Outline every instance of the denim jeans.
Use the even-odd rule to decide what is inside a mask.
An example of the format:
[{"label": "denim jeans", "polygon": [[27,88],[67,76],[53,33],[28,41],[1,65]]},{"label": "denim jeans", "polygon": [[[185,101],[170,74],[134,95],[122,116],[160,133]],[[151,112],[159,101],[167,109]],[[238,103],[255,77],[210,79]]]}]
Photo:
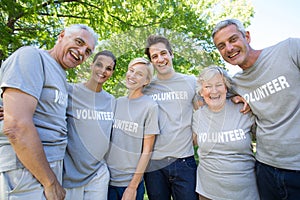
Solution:
[{"label": "denim jeans", "polygon": [[293,170],[279,169],[265,164],[258,161],[256,161],[256,172],[258,188],[260,195],[261,200],[300,200],[300,171]]},{"label": "denim jeans", "polygon": [[[113,186],[109,185],[108,192],[108,196],[107,200],[121,200],[124,192],[125,191],[127,187],[123,187]],[[138,187],[137,190],[136,200],[143,200],[144,198],[145,189],[144,186],[144,181],[141,181],[141,182]]]},{"label": "denim jeans", "polygon": [[[147,171],[144,176],[146,186],[146,190],[148,195],[149,200],[170,200],[172,195],[173,200],[198,200],[198,196],[195,191],[196,183],[196,168],[197,168],[194,156],[176,159],[168,159],[159,161],[151,160]],[[155,166],[153,171],[148,169]],[[163,168],[156,168],[160,165]],[[169,161],[168,165],[164,164]]]}]

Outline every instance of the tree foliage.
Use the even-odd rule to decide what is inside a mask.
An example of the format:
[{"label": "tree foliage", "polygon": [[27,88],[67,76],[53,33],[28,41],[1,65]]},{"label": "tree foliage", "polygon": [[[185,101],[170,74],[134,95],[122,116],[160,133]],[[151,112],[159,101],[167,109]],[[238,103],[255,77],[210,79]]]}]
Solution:
[{"label": "tree foliage", "polygon": [[[97,50],[109,49],[117,56],[117,68],[113,76],[105,86],[108,91],[117,96],[124,94],[124,86],[122,82],[128,63],[132,58],[144,56],[145,39],[151,34],[161,34],[167,37],[172,43],[175,57],[174,61],[174,65],[177,71],[184,73],[197,74],[202,68],[212,64],[223,65],[215,49],[211,39],[211,33],[213,25],[219,20],[227,18],[237,18],[244,22],[246,26],[250,24],[250,19],[254,13],[252,3],[248,0],[156,0],[152,1],[130,0],[116,0],[112,1],[104,0],[0,0],[0,11],[1,15],[0,22],[1,39],[0,46],[0,63],[14,51],[21,46],[26,45],[34,45],[40,48],[49,49],[53,46],[57,38],[57,36],[64,26],[75,23],[84,23],[94,28],[100,37],[99,44]],[[89,61],[73,70],[68,71],[68,78],[70,82],[84,81],[89,75]]]}]

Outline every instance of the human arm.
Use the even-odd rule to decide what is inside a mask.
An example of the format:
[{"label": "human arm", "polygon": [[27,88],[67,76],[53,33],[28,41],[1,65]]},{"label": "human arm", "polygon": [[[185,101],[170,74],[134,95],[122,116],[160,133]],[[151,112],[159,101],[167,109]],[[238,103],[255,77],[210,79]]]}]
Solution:
[{"label": "human arm", "polygon": [[133,176],[133,177],[123,194],[122,200],[129,200],[136,199],[137,189],[142,179],[147,166],[149,161],[151,157],[153,147],[155,140],[155,135],[153,134],[151,135],[146,135],[143,140],[143,149],[134,175]]},{"label": "human arm", "polygon": [[3,94],[3,102],[5,115],[3,132],[7,137],[20,161],[33,175],[43,186],[45,195],[48,200],[60,200],[64,199],[65,191],[59,183],[55,175],[51,169],[45,155],[42,144],[35,126],[33,122],[33,115],[37,105],[37,99],[17,89],[10,88],[6,88]]},{"label": "human arm", "polygon": [[232,102],[237,103],[235,104],[240,103],[244,103],[244,105],[242,109],[239,111],[244,114],[245,114],[251,111],[251,109],[249,105],[244,98],[238,95],[231,97]]},{"label": "human arm", "polygon": [[204,105],[204,101],[202,100],[198,100],[193,102],[193,106],[194,110],[197,110]]},{"label": "human arm", "polygon": [[197,138],[197,134],[195,133],[194,132],[192,138],[193,136],[193,145],[196,146],[198,145]]}]

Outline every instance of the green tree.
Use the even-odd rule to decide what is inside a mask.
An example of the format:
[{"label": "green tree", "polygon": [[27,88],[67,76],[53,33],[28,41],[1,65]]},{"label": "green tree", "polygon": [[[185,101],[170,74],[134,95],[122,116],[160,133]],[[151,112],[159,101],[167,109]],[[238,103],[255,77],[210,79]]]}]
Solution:
[{"label": "green tree", "polygon": [[[221,19],[228,18],[237,18],[245,22],[245,26],[250,25],[250,18],[254,15],[253,7],[250,0],[156,0],[152,1],[130,0],[116,0],[112,1],[104,0],[0,0],[0,31],[1,35],[0,46],[0,63],[14,51],[21,46],[26,45],[33,45],[41,48],[50,49],[56,41],[56,37],[65,25],[76,23],[84,23],[94,28],[100,36],[100,41],[96,51],[106,49],[110,50],[118,56],[117,68],[112,79],[105,86],[108,91],[117,96],[124,94],[124,88],[122,82],[128,64],[131,59],[138,56],[144,56],[144,52],[145,41],[148,35],[153,34],[162,34],[169,38],[173,45],[175,58],[174,63],[176,70],[184,73],[197,74],[202,68],[214,63],[222,65],[219,55],[215,50],[210,35],[214,24]],[[74,82],[85,80],[88,76],[89,61],[75,69],[68,71],[68,77],[69,81]]]}]

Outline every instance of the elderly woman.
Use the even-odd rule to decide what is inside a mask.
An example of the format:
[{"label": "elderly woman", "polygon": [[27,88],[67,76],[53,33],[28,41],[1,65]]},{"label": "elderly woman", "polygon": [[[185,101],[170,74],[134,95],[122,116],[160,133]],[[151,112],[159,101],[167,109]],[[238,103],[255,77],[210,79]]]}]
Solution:
[{"label": "elderly woman", "polygon": [[197,170],[197,182],[196,191],[199,195],[199,199],[245,199],[254,200],[259,199],[256,183],[255,173],[254,172],[255,160],[252,149],[251,140],[251,128],[254,123],[254,117],[251,112],[247,114],[240,113],[240,109],[244,105],[232,103],[230,99],[226,99],[227,91],[231,89],[231,80],[226,71],[219,67],[215,66],[211,66],[204,69],[198,78],[198,91],[205,101],[205,105],[194,113],[192,126],[194,134],[194,138],[198,144],[199,164]]}]

